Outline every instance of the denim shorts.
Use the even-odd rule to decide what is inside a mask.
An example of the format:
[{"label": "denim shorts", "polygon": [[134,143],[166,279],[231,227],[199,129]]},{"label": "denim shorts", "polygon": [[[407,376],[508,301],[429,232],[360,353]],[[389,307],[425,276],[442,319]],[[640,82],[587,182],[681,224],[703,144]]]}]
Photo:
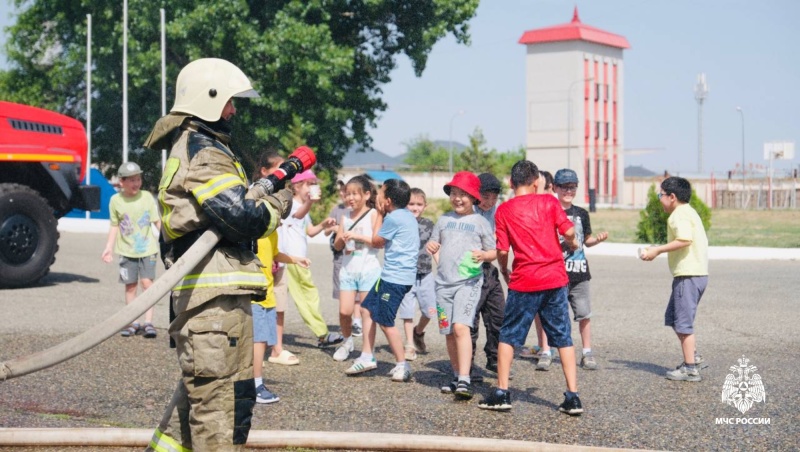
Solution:
[{"label": "denim shorts", "polygon": [[126,284],[134,284],[143,279],[155,280],[157,253],[143,258],[133,258],[120,256],[119,261],[120,270],[119,271],[119,282]]},{"label": "denim shorts", "polygon": [[425,274],[418,274],[415,283],[410,290],[405,296],[398,311],[398,317],[402,319],[414,319],[417,305],[419,305],[421,315],[429,319],[435,318],[437,314],[435,280],[435,274],[432,272]]},{"label": "denim shorts", "polygon": [[264,343],[268,345],[275,345],[277,342],[277,317],[275,308],[266,308],[256,303],[252,303],[253,330],[253,342]]},{"label": "denim shorts", "polygon": [[376,266],[376,267],[369,269],[365,269],[362,271],[357,273],[348,271],[343,265],[339,274],[339,291],[347,291],[366,292],[373,288],[381,273],[381,268]]},{"label": "denim shorts", "polygon": [[370,313],[373,320],[380,325],[387,327],[393,327],[395,323],[397,312],[403,299],[410,289],[411,285],[401,285],[383,281],[379,279],[371,291],[366,296],[361,305],[363,309],[367,309]]},{"label": "denim shorts", "polygon": [[573,346],[571,335],[571,324],[569,316],[568,299],[568,286],[559,288],[533,292],[520,292],[509,289],[504,315],[503,323],[500,330],[499,341],[514,346],[519,346],[523,345],[535,316],[538,313],[550,346],[557,348]]},{"label": "denim shorts", "polygon": [[694,334],[693,324],[695,319],[697,308],[708,283],[708,276],[683,276],[681,277],[674,277],[672,285],[672,291],[665,314],[665,325],[673,328],[676,333],[685,334]]}]

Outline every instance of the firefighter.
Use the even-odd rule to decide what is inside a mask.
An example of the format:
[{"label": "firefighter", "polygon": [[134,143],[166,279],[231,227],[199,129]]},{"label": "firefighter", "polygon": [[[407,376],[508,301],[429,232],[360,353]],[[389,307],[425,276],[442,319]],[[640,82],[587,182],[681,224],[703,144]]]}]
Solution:
[{"label": "firefighter", "polygon": [[264,297],[267,282],[252,249],[253,240],[270,235],[291,206],[291,192],[287,189],[257,198],[248,193],[248,182],[239,160],[230,148],[231,132],[230,121],[236,111],[232,98],[259,97],[246,76],[236,65],[221,59],[207,58],[193,61],[183,68],[177,78],[175,103],[170,113],[158,120],[144,146],[153,149],[171,149],[159,186],[159,200],[163,209],[162,258],[168,269],[210,227],[214,227],[224,236],[214,249],[174,287],[171,296],[171,321],[169,333],[177,350],[182,375],[171,401],[147,449],[154,451],[243,451],[249,432],[256,397],[253,374],[251,297]]}]

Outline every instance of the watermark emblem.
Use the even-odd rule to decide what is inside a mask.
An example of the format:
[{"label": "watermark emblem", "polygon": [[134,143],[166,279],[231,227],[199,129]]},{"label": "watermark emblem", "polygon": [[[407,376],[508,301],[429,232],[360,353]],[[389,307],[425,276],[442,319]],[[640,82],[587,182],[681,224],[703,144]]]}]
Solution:
[{"label": "watermark emblem", "polygon": [[741,359],[738,359],[738,365],[731,366],[729,369],[732,373],[728,374],[724,383],[721,395],[722,402],[730,406],[734,406],[744,415],[756,402],[766,402],[766,394],[763,382],[760,375],[756,373],[757,367],[749,364],[750,360],[743,355]]}]

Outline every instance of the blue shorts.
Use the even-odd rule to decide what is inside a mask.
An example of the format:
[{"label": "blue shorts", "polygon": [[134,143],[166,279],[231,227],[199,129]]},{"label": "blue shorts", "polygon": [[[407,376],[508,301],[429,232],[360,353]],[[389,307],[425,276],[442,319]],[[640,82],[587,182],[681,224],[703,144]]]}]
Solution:
[{"label": "blue shorts", "polygon": [[252,303],[253,331],[253,341],[259,343],[265,343],[271,346],[277,344],[277,317],[275,308],[266,308],[256,303]]},{"label": "blue shorts", "polygon": [[672,291],[665,314],[665,325],[673,328],[676,333],[683,334],[693,334],[694,330],[693,325],[695,318],[698,305],[708,283],[708,276],[685,276],[681,277],[674,277],[672,285]]},{"label": "blue shorts", "polygon": [[418,304],[422,316],[433,320],[437,315],[435,280],[435,276],[432,272],[425,274],[418,274],[415,283],[411,288],[404,298],[399,309],[398,317],[402,319],[414,319]]},{"label": "blue shorts", "polygon": [[379,278],[380,278],[381,268],[377,266],[371,269],[366,269],[357,273],[350,273],[343,265],[339,274],[339,291],[347,291],[366,292],[372,289]]},{"label": "blue shorts", "polygon": [[367,309],[370,313],[373,320],[380,325],[387,327],[394,327],[398,309],[403,299],[410,289],[411,285],[402,285],[392,283],[379,279],[371,291],[366,296],[361,305],[363,309]]},{"label": "blue shorts", "polygon": [[569,316],[568,297],[568,287],[559,288],[533,292],[521,292],[509,290],[505,308],[503,324],[500,329],[499,342],[517,346],[523,345],[535,316],[538,313],[550,347],[558,348],[573,346],[571,335],[571,324]]}]

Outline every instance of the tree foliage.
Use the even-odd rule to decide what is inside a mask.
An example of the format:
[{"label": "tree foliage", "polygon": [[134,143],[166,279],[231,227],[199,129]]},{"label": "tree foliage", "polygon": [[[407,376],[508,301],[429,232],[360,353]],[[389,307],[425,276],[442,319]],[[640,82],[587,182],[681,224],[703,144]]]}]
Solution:
[{"label": "tree foliage", "polygon": [[[470,145],[462,149],[454,149],[454,171],[468,170],[477,173],[490,172],[499,176],[508,175],[512,166],[517,162],[525,158],[524,148],[502,152],[487,147],[486,141],[480,128],[476,128],[474,132],[468,137]],[[411,171],[425,172],[430,171],[448,171],[450,149],[431,140],[426,136],[421,136],[405,144],[407,152],[403,161],[409,165]]]},{"label": "tree foliage", "polygon": [[[222,57],[236,64],[250,77],[262,98],[236,104],[238,113],[233,122],[234,147],[245,156],[245,163],[267,146],[279,147],[289,142],[303,141],[315,149],[322,168],[336,168],[351,143],[370,144],[369,129],[386,106],[381,97],[381,86],[389,82],[397,55],[408,55],[417,76],[424,71],[431,46],[450,33],[460,43],[469,43],[468,20],[473,17],[479,0],[221,0],[177,0],[162,3],[143,0],[129,0],[128,87],[130,158],[143,164],[148,172],[157,172],[158,153],[141,150],[141,145],[161,112],[160,42],[159,7],[166,7],[167,75],[167,107],[172,106],[175,79],[182,66],[200,57]],[[0,96],[5,99],[51,109],[85,120],[86,14],[93,15],[92,138],[94,160],[109,163],[112,172],[121,161],[122,125],[122,1],[112,0],[13,0],[19,12],[16,24],[9,27],[10,39],[6,46],[10,69],[0,72]]]},{"label": "tree foliage", "polygon": [[426,136],[420,136],[405,144],[407,152],[403,161],[409,165],[411,171],[425,172],[430,171],[447,171],[449,162],[449,150],[438,144],[433,142]]},{"label": "tree foliage", "polygon": [[[667,243],[667,222],[669,215],[664,211],[661,203],[657,195],[656,185],[654,184],[648,189],[648,201],[646,206],[640,213],[640,220],[637,226],[637,239],[640,243],[655,244],[663,244]],[[696,210],[702,221],[705,230],[708,231],[711,227],[711,211],[693,190],[689,205]]]},{"label": "tree foliage", "polygon": [[469,137],[469,145],[459,156],[459,165],[453,170],[460,171],[470,171],[477,174],[485,172],[494,174],[496,170],[496,151],[487,149],[485,138],[480,128],[476,128]]}]

